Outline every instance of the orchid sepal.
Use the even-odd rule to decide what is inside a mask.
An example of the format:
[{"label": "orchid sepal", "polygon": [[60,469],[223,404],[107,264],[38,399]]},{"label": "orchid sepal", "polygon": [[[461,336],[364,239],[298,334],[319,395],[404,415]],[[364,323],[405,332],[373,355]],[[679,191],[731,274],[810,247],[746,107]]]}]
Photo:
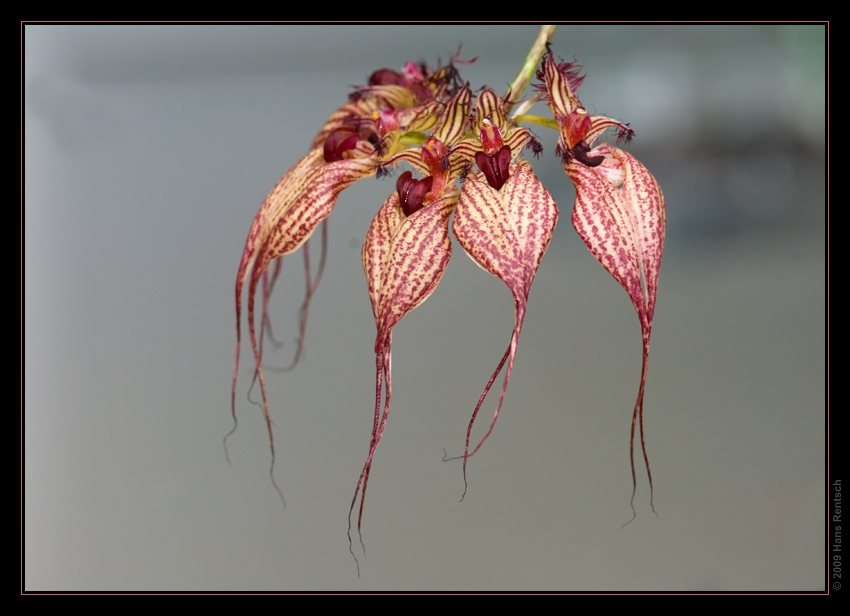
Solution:
[{"label": "orchid sepal", "polygon": [[[391,345],[393,328],[406,315],[426,300],[435,290],[448,264],[452,252],[448,229],[448,221],[457,204],[457,190],[452,186],[447,186],[442,196],[408,216],[403,214],[398,193],[393,193],[380,208],[367,233],[362,252],[362,260],[377,331],[375,344],[376,364],[376,397],[374,421],[369,453],[358,480],[349,513],[353,512],[357,499],[360,494],[360,509],[357,526],[359,531],[366,488],[373,458],[382,436],[390,408],[391,396]],[[382,409],[381,400],[384,386],[386,390]]]},{"label": "orchid sepal", "polygon": [[653,175],[632,155],[612,146],[604,144],[589,153],[595,156],[604,156],[605,160],[597,167],[591,168],[576,160],[566,162],[565,171],[576,186],[576,201],[572,216],[573,226],[598,262],[612,275],[627,292],[636,310],[641,324],[643,349],[640,386],[633,413],[630,443],[630,455],[633,484],[636,490],[636,479],[633,456],[635,428],[639,423],[642,449],[651,490],[652,478],[644,441],[643,420],[643,407],[650,343],[666,224],[666,208],[663,194]]},{"label": "orchid sepal", "polygon": [[[514,297],[515,325],[508,348],[481,395],[468,425],[463,460],[464,482],[466,486],[466,468],[468,459],[478,451],[491,433],[500,412],[511,375],[526,311],[530,289],[555,228],[559,215],[557,204],[536,176],[528,162],[521,158],[509,166],[509,177],[499,189],[494,188],[483,174],[472,172],[465,178],[452,226],[456,238],[473,261],[486,271],[504,281]],[[507,360],[507,365],[499,399],[487,433],[470,454],[471,430],[488,391]]]}]

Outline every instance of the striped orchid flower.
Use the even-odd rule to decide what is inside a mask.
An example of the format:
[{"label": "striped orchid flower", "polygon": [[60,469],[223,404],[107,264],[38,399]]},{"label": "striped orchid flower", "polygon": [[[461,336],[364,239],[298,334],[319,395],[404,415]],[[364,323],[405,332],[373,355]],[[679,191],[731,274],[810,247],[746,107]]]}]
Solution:
[{"label": "striped orchid flower", "polygon": [[[474,159],[479,171],[470,171],[464,181],[458,206],[452,224],[454,234],[465,251],[481,268],[505,282],[514,297],[515,324],[508,348],[483,391],[474,410],[468,426],[463,458],[464,495],[466,491],[466,468],[468,458],[476,453],[490,435],[500,412],[512,371],[532,283],[556,226],[559,214],[557,204],[520,153],[527,145],[539,153],[539,146],[527,129],[519,127],[507,118],[508,103],[486,86],[477,99],[474,128],[479,137],[466,140],[456,149]],[[507,366],[498,402],[488,431],[470,454],[469,447],[472,427],[490,388],[507,361]]]},{"label": "striped orchid flower", "polygon": [[[534,135],[520,123],[531,123],[558,130],[557,153],[577,191],[571,222],[593,255],[626,290],[639,316],[644,341],[640,387],[633,412],[630,447],[634,502],[636,487],[634,441],[637,424],[651,491],[652,481],[643,433],[643,405],[650,341],[665,228],[665,201],[656,180],[635,157],[609,144],[593,145],[606,130],[615,128],[621,141],[631,139],[632,131],[620,121],[587,113],[576,94],[583,80],[576,63],[556,63],[547,46],[554,28],[544,26],[504,99],[485,85],[475,98],[454,67],[458,57],[432,71],[423,64],[409,63],[399,72],[384,68],[374,72],[324,124],[304,157],[281,178],[257,211],[246,241],[236,280],[237,345],[231,399],[235,430],[235,397],[241,336],[242,293],[247,281],[249,334],[274,466],[274,439],[262,368],[262,339],[268,323],[266,307],[281,258],[302,248],[331,212],[341,192],[356,181],[374,175],[382,177],[401,164],[411,167],[398,174],[393,192],[379,208],[367,232],[361,254],[376,330],[375,402],[369,451],[359,475],[349,510],[349,549],[354,510],[360,500],[356,529],[360,531],[370,471],[388,419],[392,398],[392,334],[399,321],[434,294],[453,253],[450,234],[477,265],[506,284],[514,302],[515,322],[506,351],[482,391],[468,424],[463,454],[446,460],[462,459],[465,497],[467,463],[491,434],[504,403],[527,310],[531,288],[558,221],[560,209],[522,154],[528,148],[536,157],[542,149]],[[487,396],[503,369],[504,377],[489,427],[474,447],[470,446],[473,427]],[[308,304],[322,270],[312,279],[306,249],[307,289],[302,311],[301,338]],[[519,98],[541,61],[539,93],[522,102]],[[545,99],[555,119],[524,114],[536,101]],[[255,296],[262,293],[262,316],[259,335],[255,327]]]},{"label": "striped orchid flower", "polygon": [[409,149],[389,159],[386,166],[406,162],[425,177],[416,181],[409,170],[401,174],[396,183],[396,190],[381,206],[367,233],[362,252],[362,259],[377,330],[375,346],[376,360],[376,397],[373,427],[369,453],[358,480],[350,509],[352,513],[359,493],[361,501],[357,528],[361,524],[364,499],[373,457],[382,436],[390,408],[392,388],[391,369],[391,352],[392,330],[401,319],[428,298],[435,290],[448,264],[452,251],[448,228],[449,218],[457,204],[458,192],[454,182],[463,171],[463,160],[451,154],[451,146],[465,136],[471,96],[468,86],[464,86],[449,101],[423,147]]},{"label": "striped orchid flower", "polygon": [[633,482],[632,507],[636,488],[634,457],[635,428],[639,424],[641,445],[651,492],[652,478],[644,439],[643,408],[651,334],[665,233],[666,210],[663,194],[653,175],[634,156],[607,144],[592,147],[596,140],[609,128],[616,129],[619,140],[629,140],[633,133],[628,126],[610,118],[588,115],[575,93],[583,78],[578,75],[578,66],[573,63],[557,64],[550,52],[544,59],[542,73],[548,102],[560,130],[558,147],[564,161],[566,173],[576,187],[576,199],[572,217],[573,226],[598,262],[616,279],[629,295],[640,320],[643,345],[641,379],[632,419],[630,442],[630,459]]},{"label": "striped orchid flower", "polygon": [[[263,202],[252,223],[239,266],[235,288],[237,327],[237,341],[233,375],[231,403],[235,429],[235,400],[241,339],[242,296],[244,284],[248,281],[247,307],[249,335],[255,363],[255,377],[259,382],[272,455],[274,460],[274,440],[262,367],[262,333],[267,321],[265,309],[274,280],[269,284],[268,271],[273,262],[298,250],[330,214],[341,192],[358,180],[375,175],[384,161],[405,145],[405,134],[418,135],[432,127],[443,108],[456,75],[451,65],[432,71],[409,62],[400,73],[387,69],[376,71],[371,75],[368,85],[357,89],[348,102],[331,115],[314,140],[308,153],[281,178]],[[263,318],[259,337],[255,328],[255,299],[261,279],[263,283]],[[304,307],[315,289],[316,281],[310,283],[308,270],[308,289]]]}]

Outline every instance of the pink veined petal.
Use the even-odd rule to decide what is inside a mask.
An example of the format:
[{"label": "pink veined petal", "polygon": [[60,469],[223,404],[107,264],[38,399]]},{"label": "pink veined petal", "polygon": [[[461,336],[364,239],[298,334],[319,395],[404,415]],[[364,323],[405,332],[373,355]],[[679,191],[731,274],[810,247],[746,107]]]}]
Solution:
[{"label": "pink veined petal", "polygon": [[626,176],[621,189],[624,202],[628,204],[628,210],[635,232],[645,285],[646,318],[650,327],[653,321],[660,267],[666,228],[666,207],[662,192],[656,180],[644,166],[627,152],[611,147],[612,154],[622,162]]},{"label": "pink veined petal", "polygon": [[[367,484],[373,458],[383,433],[390,408],[391,394],[391,350],[392,330],[399,320],[423,302],[433,293],[443,274],[451,256],[451,244],[448,233],[448,219],[457,202],[457,193],[451,186],[443,196],[407,217],[401,211],[398,194],[394,192],[382,206],[372,222],[363,246],[362,258],[377,329],[375,349],[376,355],[376,403],[369,453],[358,480],[349,513],[350,517],[360,494],[360,505],[357,526],[359,534]],[[386,385],[386,393],[382,410],[381,401],[384,381]]]},{"label": "pink veined petal", "polygon": [[274,441],[263,373],[261,367],[262,354],[257,342],[254,319],[254,303],[258,285],[274,260],[295,251],[304,244],[317,227],[331,212],[340,193],[357,180],[373,175],[377,168],[377,158],[346,159],[330,163],[324,163],[322,148],[315,148],[289,170],[267,196],[256,216],[248,235],[239,268],[235,288],[237,327],[237,341],[232,386],[232,415],[236,423],[235,398],[241,340],[241,328],[242,292],[245,281],[249,278],[248,299],[248,317],[249,333],[256,366],[255,377],[259,380],[273,463],[274,459]]},{"label": "pink veined petal", "polygon": [[[453,220],[453,230],[459,242],[470,257],[481,267],[506,283],[514,297],[515,309],[515,325],[509,346],[499,365],[487,384],[472,415],[468,428],[463,458],[464,496],[466,491],[466,461],[479,450],[492,431],[501,408],[510,378],[525,314],[530,289],[543,255],[547,248],[559,216],[557,204],[535,175],[529,163],[520,158],[517,163],[510,166],[510,176],[500,190],[493,189],[482,175],[472,173],[465,179],[456,213]],[[508,364],[498,403],[488,431],[470,454],[469,447],[471,431],[479,410],[489,390],[507,360]]]},{"label": "pink veined petal", "polygon": [[[565,165],[566,172],[576,186],[576,200],[572,218],[573,225],[594,256],[628,293],[637,312],[641,323],[643,346],[641,380],[633,415],[630,443],[630,460],[633,479],[632,508],[636,487],[636,477],[634,465],[634,440],[636,423],[640,425],[641,446],[652,496],[652,477],[645,445],[643,423],[643,403],[648,363],[650,340],[665,231],[666,212],[663,194],[655,179],[643,165],[627,152],[605,145],[594,150],[593,154],[606,154],[606,160],[602,172],[574,160]],[[619,177],[618,162],[624,176],[622,186],[618,188],[608,177]]]}]

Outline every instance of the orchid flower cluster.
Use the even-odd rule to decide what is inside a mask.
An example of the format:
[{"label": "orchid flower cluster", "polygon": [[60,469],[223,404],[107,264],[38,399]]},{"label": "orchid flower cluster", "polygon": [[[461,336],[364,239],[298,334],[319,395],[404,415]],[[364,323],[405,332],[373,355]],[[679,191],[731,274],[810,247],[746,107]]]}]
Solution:
[{"label": "orchid flower cluster", "polygon": [[[240,263],[236,283],[237,346],[232,389],[232,410],[235,421],[243,287],[248,282],[247,311],[249,334],[273,458],[274,440],[262,364],[262,338],[268,322],[267,304],[282,257],[293,253],[304,245],[332,211],[340,193],[355,182],[374,175],[385,176],[402,163],[409,168],[398,175],[394,189],[377,212],[365,236],[362,258],[376,329],[376,398],[369,452],[358,479],[349,515],[360,497],[359,529],[370,470],[386,424],[392,397],[391,355],[393,327],[435,291],[452,255],[451,235],[481,268],[505,282],[514,298],[515,322],[510,343],[471,415],[462,459],[465,483],[466,464],[493,431],[511,376],[532,284],[559,218],[558,205],[525,158],[526,150],[538,157],[542,148],[524,122],[555,128],[560,133],[556,153],[577,190],[571,223],[596,259],[626,289],[639,316],[643,340],[643,360],[639,392],[633,412],[630,447],[632,478],[636,487],[634,464],[635,427],[639,424],[642,449],[651,488],[652,482],[643,436],[643,402],[651,331],[665,229],[665,203],[656,179],[632,155],[612,145],[595,143],[609,129],[616,131],[618,143],[632,138],[629,126],[611,118],[589,115],[576,94],[584,78],[577,63],[559,63],[548,49],[548,32],[530,52],[539,83],[531,99],[519,102],[525,83],[519,78],[504,98],[485,85],[475,96],[468,83],[460,81],[457,54],[443,67],[408,63],[399,72],[389,69],[376,70],[323,125],[305,156],[286,172],[263,202],[251,226]],[[506,363],[501,392],[487,433],[470,452],[471,429],[487,395]],[[523,114],[536,100],[544,100],[553,114],[553,120]],[[308,303],[320,275],[311,281],[307,261],[308,283],[302,314],[302,341]],[[260,290],[263,299],[260,332],[255,329],[255,298]]]}]

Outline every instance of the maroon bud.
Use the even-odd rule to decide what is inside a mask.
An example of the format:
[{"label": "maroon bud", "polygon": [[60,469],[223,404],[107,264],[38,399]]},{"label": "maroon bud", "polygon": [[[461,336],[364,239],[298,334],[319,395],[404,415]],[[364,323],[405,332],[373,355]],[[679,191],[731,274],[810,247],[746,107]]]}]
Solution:
[{"label": "maroon bud", "polygon": [[505,144],[496,154],[486,154],[483,152],[476,152],[475,157],[476,163],[484,175],[491,187],[498,190],[504,185],[509,176],[509,170],[511,158],[511,148]]},{"label": "maroon bud", "polygon": [[399,85],[401,82],[401,75],[395,71],[385,68],[377,70],[370,75],[368,82],[368,86],[393,85]]},{"label": "maroon bud", "polygon": [[344,152],[354,148],[359,140],[359,136],[353,130],[346,128],[342,128],[333,132],[325,141],[323,150],[325,162],[329,163],[342,160]]},{"label": "maroon bud", "polygon": [[405,216],[410,216],[424,206],[423,202],[426,195],[431,190],[433,183],[433,177],[429,176],[421,180],[413,180],[411,171],[405,171],[398,179],[396,183],[396,189],[398,193],[400,206]]}]

